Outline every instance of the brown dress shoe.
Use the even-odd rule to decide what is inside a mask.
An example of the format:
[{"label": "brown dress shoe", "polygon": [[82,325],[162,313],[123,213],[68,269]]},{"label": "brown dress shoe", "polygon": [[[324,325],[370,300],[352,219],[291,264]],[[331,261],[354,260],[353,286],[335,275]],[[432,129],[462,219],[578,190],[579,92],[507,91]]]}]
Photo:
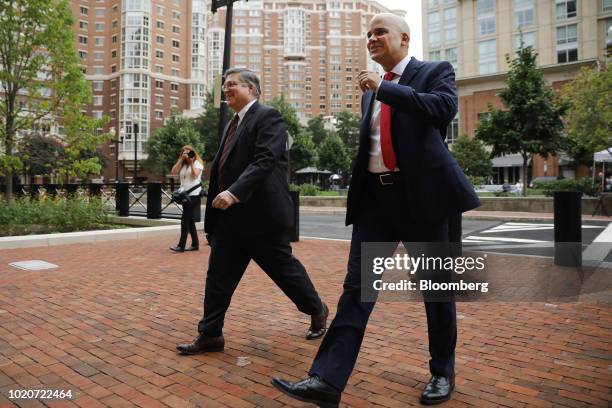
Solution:
[{"label": "brown dress shoe", "polygon": [[327,326],[327,320],[329,313],[329,309],[325,303],[323,303],[323,314],[311,316],[311,325],[306,335],[306,339],[311,340],[316,339],[321,337],[325,334]]},{"label": "brown dress shoe", "polygon": [[206,337],[200,334],[192,343],[186,344],[180,344],[176,346],[176,347],[180,354],[187,355],[191,355],[204,353],[209,352],[219,352],[224,350],[224,336],[212,337]]}]

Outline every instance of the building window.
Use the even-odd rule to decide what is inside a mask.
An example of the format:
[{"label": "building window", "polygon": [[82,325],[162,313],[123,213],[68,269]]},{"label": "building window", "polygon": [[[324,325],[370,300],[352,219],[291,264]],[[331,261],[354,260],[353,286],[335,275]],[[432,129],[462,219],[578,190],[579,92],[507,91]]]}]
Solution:
[{"label": "building window", "polygon": [[80,9],[80,14],[83,15],[88,15],[88,8],[83,6],[81,6]]},{"label": "building window", "polygon": [[158,120],[163,120],[163,111],[157,110],[155,112],[155,119]]},{"label": "building window", "polygon": [[477,17],[478,31],[481,36],[495,33],[496,28],[495,19],[495,0],[477,0]]},{"label": "building window", "polygon": [[95,37],[95,46],[103,46],[104,44],[104,37]]},{"label": "building window", "polygon": [[173,19],[178,20],[180,20],[181,14],[181,13],[177,11],[173,11],[172,16],[173,14]]},{"label": "building window", "polygon": [[175,25],[172,26],[172,32],[174,33],[178,33],[176,34],[180,33],[180,27]]},{"label": "building window", "polygon": [[95,23],[95,31],[100,32],[105,30],[105,23],[101,23],[97,22],[99,23]]},{"label": "building window", "polygon": [[515,27],[520,28],[532,26],[534,22],[534,7],[533,0],[515,0]]},{"label": "building window", "polygon": [[444,10],[444,31],[445,33],[444,38],[446,43],[455,42],[457,38],[456,21],[456,8],[452,7]]},{"label": "building window", "polygon": [[427,0],[427,6],[430,8],[437,7],[439,4],[439,0]]},{"label": "building window", "polygon": [[161,65],[156,65],[156,73],[163,73],[163,66]]},{"label": "building window", "polygon": [[430,61],[439,61],[441,56],[441,54],[440,50],[435,50],[433,51],[429,51],[429,56],[428,56]]},{"label": "building window", "polygon": [[117,80],[115,79],[113,79],[110,81],[110,85],[111,89],[115,89],[117,84]]},{"label": "building window", "polygon": [[164,37],[159,35],[157,35],[156,38],[156,43],[159,44],[164,44]]},{"label": "building window", "polygon": [[88,28],[88,23],[84,21],[79,21],[79,28],[83,30],[87,30]]},{"label": "building window", "polygon": [[449,145],[456,141],[459,135],[459,121],[458,114],[449,124],[447,128],[446,137],[446,141]]},{"label": "building window", "polygon": [[456,76],[457,75],[458,67],[458,52],[456,47],[452,48],[449,48],[445,50],[445,60],[447,60],[453,67],[455,71]]},{"label": "building window", "polygon": [[176,69],[172,69],[171,74],[173,75],[171,76],[176,76],[176,77],[180,76],[180,70]]},{"label": "building window", "polygon": [[163,81],[159,80],[156,80],[155,83],[155,87],[158,89],[163,89]]},{"label": "building window", "polygon": [[497,68],[496,64],[497,60],[496,39],[491,40],[483,41],[478,43],[479,60],[479,74],[491,74],[497,72]]},{"label": "building window", "polygon": [[117,43],[117,37],[118,36],[114,35],[112,37],[112,43]]},{"label": "building window", "polygon": [[434,47],[440,45],[440,12],[436,11],[437,12],[432,12],[428,13],[428,43],[430,47]]},{"label": "building window", "polygon": [[178,98],[171,98],[171,107],[178,107]]},{"label": "building window", "polygon": [[603,12],[605,12],[612,11],[612,0],[603,0],[603,5],[602,3],[603,8]]},{"label": "building window", "polygon": [[156,11],[159,16],[164,16],[165,12],[165,7],[161,6],[162,5],[157,5],[156,7]]},{"label": "building window", "polygon": [[104,74],[104,67],[93,67],[94,71],[94,75],[100,75]]},{"label": "building window", "polygon": [[171,91],[178,92],[179,85],[177,84],[179,83],[171,83],[171,87],[170,85]]},{"label": "building window", "polygon": [[102,91],[103,89],[103,85],[104,85],[103,81],[93,81],[93,90],[96,91]]},{"label": "building window", "polygon": [[570,25],[557,27],[556,31],[557,39],[557,47],[556,45],[558,63],[562,63],[576,61],[578,60],[578,49],[577,24]]},{"label": "building window", "polygon": [[155,97],[156,105],[163,105],[163,96],[161,95],[156,95]]},{"label": "building window", "polygon": [[93,111],[92,114],[93,119],[101,119],[103,115],[103,112],[101,111]]},{"label": "building window", "polygon": [[94,96],[93,99],[93,106],[102,106],[103,104],[103,96]]},{"label": "building window", "polygon": [[85,51],[80,50],[78,51],[79,57],[83,60],[85,60],[87,57],[87,52]]},{"label": "building window", "polygon": [[172,40],[172,47],[175,48],[179,48],[180,46],[180,42],[177,40]]},{"label": "building window", "polygon": [[94,60],[99,61],[103,60],[104,58],[104,53],[102,52],[95,52],[94,55]]},{"label": "building window", "polygon": [[175,54],[172,54],[172,62],[178,63],[180,60],[180,59],[179,55]]},{"label": "building window", "polygon": [[87,44],[88,40],[88,38],[84,36],[79,36],[79,43],[82,44]]},{"label": "building window", "polygon": [[97,8],[96,7],[95,12],[96,17],[104,17],[105,15],[105,9],[103,8]]},{"label": "building window", "polygon": [[557,20],[563,20],[576,17],[577,15],[577,0],[556,0],[556,16]]},{"label": "building window", "polygon": [[163,51],[159,50],[156,50],[156,58],[163,59],[164,55]]},{"label": "building window", "polygon": [[162,21],[158,21],[160,20],[156,21],[156,27],[161,30],[163,30],[165,26],[165,23]]},{"label": "building window", "polygon": [[[524,46],[527,47],[532,46],[535,50],[535,32],[530,32],[526,33],[522,33],[522,39],[524,43]],[[520,46],[521,39],[521,35],[519,34],[520,35],[515,35],[515,47],[517,50]]]},{"label": "building window", "polygon": [[112,50],[111,55],[112,58],[116,58],[117,56],[117,52],[116,50]]}]

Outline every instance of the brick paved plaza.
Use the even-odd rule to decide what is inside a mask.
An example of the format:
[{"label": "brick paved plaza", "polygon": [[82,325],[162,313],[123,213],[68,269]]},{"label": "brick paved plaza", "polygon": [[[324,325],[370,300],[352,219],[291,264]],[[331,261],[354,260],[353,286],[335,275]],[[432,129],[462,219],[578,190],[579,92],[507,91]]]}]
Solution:
[{"label": "brick paved plaza", "polygon": [[[257,266],[251,264],[235,295],[225,323],[226,352],[186,357],[176,355],[175,344],[193,339],[197,320],[201,314],[205,270],[210,248],[195,253],[171,254],[167,249],[175,237],[163,236],[154,238],[0,251],[0,407],[43,406],[40,401],[9,400],[9,390],[39,388],[73,390],[73,400],[43,400],[47,406],[114,407],[306,407],[284,396],[269,384],[273,374],[293,379],[304,377],[320,341],[309,342],[303,339],[310,319],[300,314]],[[612,310],[608,291],[579,302],[564,303],[524,302],[458,303],[457,387],[452,400],[444,406],[572,407],[609,406],[612,399]],[[418,396],[429,377],[427,366],[428,355],[424,306],[416,302],[378,303],[370,321],[359,360],[342,400],[342,407],[395,407],[418,406]],[[294,245],[295,254],[305,264],[315,284],[334,314],[345,271],[349,243],[306,239]],[[549,267],[551,259],[496,256],[506,273]],[[33,272],[14,269],[7,263],[38,258],[59,265],[58,269]]]}]

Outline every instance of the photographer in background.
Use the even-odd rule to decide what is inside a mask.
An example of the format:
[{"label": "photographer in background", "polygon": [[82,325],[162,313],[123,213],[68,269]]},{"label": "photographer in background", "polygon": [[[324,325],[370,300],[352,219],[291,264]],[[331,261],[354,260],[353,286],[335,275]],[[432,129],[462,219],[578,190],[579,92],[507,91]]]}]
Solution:
[{"label": "photographer in background", "polygon": [[[199,249],[199,242],[195,223],[200,221],[201,217],[201,186],[192,190],[188,194],[190,198],[182,203],[183,208],[181,220],[181,233],[178,245],[169,248],[174,252],[195,251]],[[202,171],[204,167],[201,158],[192,146],[186,145],[181,150],[178,160],[172,168],[171,173],[180,177],[180,183],[179,192],[183,191],[185,192],[196,186],[201,184]],[[189,248],[185,248],[188,232],[191,236],[192,245]]]}]

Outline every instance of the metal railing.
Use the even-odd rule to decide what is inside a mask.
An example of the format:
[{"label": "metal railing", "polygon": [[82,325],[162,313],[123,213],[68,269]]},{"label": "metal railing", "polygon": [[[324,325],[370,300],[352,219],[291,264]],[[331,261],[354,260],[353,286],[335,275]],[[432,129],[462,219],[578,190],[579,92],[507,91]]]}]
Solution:
[{"label": "metal railing", "polygon": [[[182,207],[171,200],[171,195],[176,183],[149,182],[144,184],[120,183],[95,183],[41,184],[25,184],[13,186],[13,194],[18,197],[29,197],[33,199],[46,195],[53,197],[62,197],[87,195],[99,197],[107,206],[120,216],[141,216],[150,219],[158,219],[162,218],[181,219]],[[5,186],[0,186],[0,192],[4,192]]]}]

